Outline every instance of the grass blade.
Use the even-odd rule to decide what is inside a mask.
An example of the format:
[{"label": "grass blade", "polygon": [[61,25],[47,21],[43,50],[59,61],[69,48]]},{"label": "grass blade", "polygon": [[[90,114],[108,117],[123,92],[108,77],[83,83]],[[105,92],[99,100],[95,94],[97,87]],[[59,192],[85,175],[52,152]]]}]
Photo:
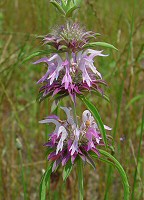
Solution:
[{"label": "grass blade", "polygon": [[144,94],[139,94],[141,95],[138,95],[131,99],[126,106],[126,109],[128,109],[132,104],[141,99],[144,99]]},{"label": "grass blade", "polygon": [[135,198],[134,194],[135,192],[136,180],[137,176],[138,168],[139,161],[141,148],[142,144],[143,131],[144,127],[144,107],[143,109],[142,122],[141,127],[141,131],[139,143],[137,157],[137,165],[135,169],[134,177],[134,181],[132,189],[132,198],[130,199],[134,200]]},{"label": "grass blade", "polygon": [[40,200],[46,200],[46,193],[47,185],[49,188],[50,182],[50,176],[52,172],[52,164],[49,166],[48,167],[46,171],[42,177],[40,185]]}]

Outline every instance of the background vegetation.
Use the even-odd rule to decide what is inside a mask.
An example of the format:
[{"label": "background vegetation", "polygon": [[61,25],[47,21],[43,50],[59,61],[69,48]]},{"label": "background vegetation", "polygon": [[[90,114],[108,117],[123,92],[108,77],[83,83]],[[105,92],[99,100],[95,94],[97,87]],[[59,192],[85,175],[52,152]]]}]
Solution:
[{"label": "background vegetation", "polygon": [[[40,66],[33,66],[32,61],[22,64],[23,59],[33,52],[44,48],[41,42],[36,36],[47,34],[56,23],[60,24],[63,20],[48,2],[48,0],[1,0],[0,3],[0,118],[0,191],[0,199],[5,200],[20,200],[24,199],[37,200],[40,180],[43,170],[46,166],[45,150],[43,146],[50,128],[40,124],[37,122],[50,113],[51,101],[39,104],[36,100],[39,86],[35,83],[45,71],[44,67]],[[142,131],[143,125],[142,121],[144,97],[144,83],[143,79],[144,75],[144,0],[138,0],[117,1],[111,0],[83,0],[81,7],[76,17],[88,30],[92,30],[101,34],[97,41],[104,41],[115,45],[119,50],[118,52],[111,50],[105,49],[104,52],[110,55],[106,58],[99,58],[97,61],[98,70],[102,72],[104,78],[108,83],[109,87],[105,90],[110,98],[111,102],[102,101],[99,97],[93,95],[93,102],[97,107],[105,124],[110,125],[113,129],[112,134],[114,138],[115,153],[115,157],[119,160],[126,171],[129,180],[132,200],[140,200],[144,199],[144,175],[143,171],[144,165],[144,142],[142,139]],[[87,165],[84,170],[85,200],[92,200],[97,199],[102,200],[122,200],[123,190],[121,180],[116,170],[112,170],[109,166],[96,160],[96,172]],[[61,169],[51,177],[51,190],[48,199],[77,199],[77,177],[75,172],[72,173],[66,184],[62,184]],[[22,145],[22,151],[18,151],[16,147],[16,140],[17,136],[21,141]],[[85,107],[79,102],[81,106],[77,107],[80,116]],[[69,105],[69,98],[62,102],[62,105]]]}]

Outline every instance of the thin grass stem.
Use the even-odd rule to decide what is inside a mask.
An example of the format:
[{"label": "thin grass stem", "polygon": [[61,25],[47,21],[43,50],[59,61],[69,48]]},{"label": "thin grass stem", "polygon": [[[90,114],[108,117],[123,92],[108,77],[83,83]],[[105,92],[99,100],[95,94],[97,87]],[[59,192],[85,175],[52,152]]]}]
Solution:
[{"label": "thin grass stem", "polygon": [[141,131],[139,143],[137,157],[137,163],[134,174],[134,181],[132,189],[132,193],[131,198],[133,200],[135,199],[135,193],[136,181],[137,183],[136,178],[137,180],[138,166],[140,157],[140,153],[142,144],[143,131],[144,125],[144,107],[143,109],[142,122],[141,127]]},{"label": "thin grass stem", "polygon": [[21,170],[22,182],[24,194],[24,200],[28,200],[27,193],[27,187],[25,179],[25,171],[23,166],[23,162],[22,153],[20,149],[19,151],[18,149],[20,162]]}]

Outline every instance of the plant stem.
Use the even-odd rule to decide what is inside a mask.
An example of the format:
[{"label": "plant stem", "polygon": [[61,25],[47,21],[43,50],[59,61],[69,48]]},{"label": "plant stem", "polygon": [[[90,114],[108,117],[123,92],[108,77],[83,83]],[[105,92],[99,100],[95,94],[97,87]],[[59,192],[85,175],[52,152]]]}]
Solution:
[{"label": "plant stem", "polygon": [[27,197],[27,188],[26,183],[24,178],[25,176],[23,164],[23,162],[21,150],[17,151],[19,152],[19,156],[20,160],[21,170],[22,180],[24,195],[24,200],[25,200],[29,199]]},{"label": "plant stem", "polygon": [[135,199],[135,190],[136,184],[137,180],[136,182],[138,171],[138,166],[140,158],[140,155],[142,143],[143,132],[144,124],[144,106],[143,108],[142,121],[141,128],[141,132],[140,136],[138,149],[137,158],[137,163],[134,174],[134,181],[132,189],[132,193],[131,198],[133,200]]},{"label": "plant stem", "polygon": [[[79,200],[83,200],[84,195],[83,180],[83,162],[79,156],[79,158],[77,163],[78,177],[78,181],[79,195]],[[76,107],[74,103],[71,105],[73,105],[72,110],[73,108],[73,112],[74,120],[77,126],[78,124],[78,122],[76,112]]]},{"label": "plant stem", "polygon": [[84,195],[83,180],[83,162],[80,157],[78,160],[77,166],[78,172],[78,179],[79,193],[79,200],[83,200]]}]

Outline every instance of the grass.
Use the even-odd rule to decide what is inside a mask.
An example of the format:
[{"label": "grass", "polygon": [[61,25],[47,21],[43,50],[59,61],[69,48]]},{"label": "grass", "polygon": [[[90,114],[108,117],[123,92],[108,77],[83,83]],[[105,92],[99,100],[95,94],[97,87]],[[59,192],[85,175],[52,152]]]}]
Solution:
[{"label": "grass", "polygon": [[[38,90],[36,82],[44,72],[43,66],[33,66],[32,63],[35,59],[22,64],[23,59],[33,52],[43,49],[41,42],[36,36],[47,34],[56,23],[61,24],[63,20],[48,3],[47,0],[38,1],[30,0],[22,1],[15,0],[11,1],[6,1],[2,6],[0,2],[0,108],[0,115],[1,119],[0,128],[0,188],[0,199],[12,200],[27,199],[33,200],[38,199],[39,191],[39,184],[43,169],[45,169],[47,164],[45,156],[45,150],[42,146],[52,128],[42,126],[37,122],[50,113],[50,108],[52,101],[39,104],[35,101]],[[143,0],[135,1],[130,0],[117,2],[110,0],[106,1],[84,0],[80,10],[76,17],[89,30],[101,33],[101,36],[98,37],[98,41],[104,41],[113,44],[119,51],[105,49],[103,53],[108,53],[109,57],[96,60],[97,67],[101,72],[108,83],[109,87],[105,89],[106,94],[110,97],[110,103],[95,96],[94,95],[92,101],[97,107],[101,115],[102,121],[113,128],[112,132],[114,139],[115,152],[114,156],[118,159],[126,171],[129,179],[132,200],[140,200],[144,198],[144,178],[143,171],[144,163],[143,156],[144,158],[143,150],[144,146],[142,138],[143,128],[143,107],[144,99],[143,93],[144,59],[144,33]],[[123,190],[120,178],[117,172],[101,162],[96,161],[96,171],[85,165],[84,176],[85,200],[94,199],[121,200],[123,195]],[[77,199],[77,177],[75,172],[72,172],[65,185],[62,184],[61,169],[51,178],[51,189],[49,199],[58,199],[58,193],[61,199]],[[15,143],[17,136],[23,144],[22,155],[22,169],[19,160],[19,153],[16,147]],[[85,107],[79,100],[79,105],[77,109],[80,116]],[[69,105],[69,98],[62,102],[63,105]],[[119,138],[123,138],[122,142]],[[24,189],[26,186],[26,193]]]}]

